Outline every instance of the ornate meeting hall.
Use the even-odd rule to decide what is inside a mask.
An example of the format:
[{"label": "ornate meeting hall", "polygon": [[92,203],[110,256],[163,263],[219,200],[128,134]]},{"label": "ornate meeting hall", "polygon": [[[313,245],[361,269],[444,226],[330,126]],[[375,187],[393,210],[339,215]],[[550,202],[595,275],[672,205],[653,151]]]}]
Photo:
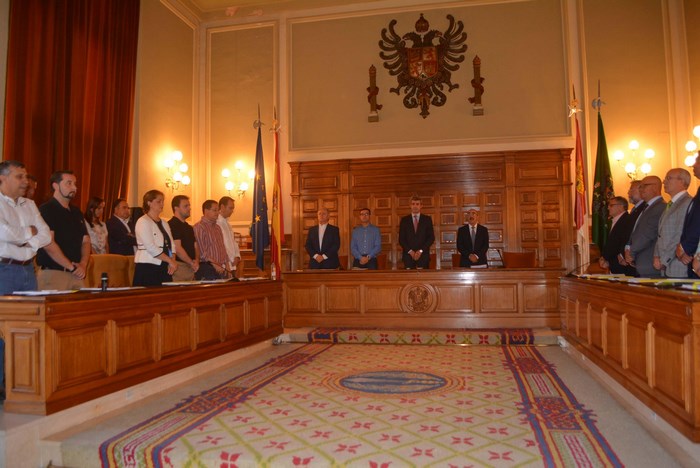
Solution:
[{"label": "ornate meeting hall", "polygon": [[[0,0],[0,141],[0,281],[12,282],[27,271],[34,287],[0,290],[0,331],[4,360],[0,412],[0,467],[479,467],[700,466],[700,254],[695,253],[700,229],[691,228],[700,175],[700,1],[689,0]],[[618,250],[609,258],[619,220],[633,217]],[[112,221],[132,237],[125,252],[117,252]],[[83,232],[75,259],[65,247],[67,230]],[[70,277],[81,286],[51,286],[46,277]],[[173,220],[193,231],[191,240],[173,227]],[[670,221],[686,191],[691,202]],[[679,262],[681,275],[672,275],[669,262]],[[38,222],[25,222],[35,204]],[[672,252],[660,252],[669,235]],[[101,245],[92,236],[103,225]]]}]

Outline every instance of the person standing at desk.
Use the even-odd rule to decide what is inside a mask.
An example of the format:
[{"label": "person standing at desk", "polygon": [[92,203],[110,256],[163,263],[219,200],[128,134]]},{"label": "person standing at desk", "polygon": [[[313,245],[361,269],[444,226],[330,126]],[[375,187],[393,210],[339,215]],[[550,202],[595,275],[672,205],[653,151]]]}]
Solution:
[{"label": "person standing at desk", "polygon": [[309,265],[309,269],[335,269],[339,268],[339,264],[338,251],[340,247],[340,239],[338,227],[329,224],[329,213],[326,207],[322,207],[317,211],[318,225],[314,226],[309,229],[305,246],[306,250],[310,256]]},{"label": "person standing at desk", "polygon": [[618,196],[607,201],[608,211],[608,215],[611,220],[611,227],[605,244],[601,252],[601,256],[598,261],[600,267],[609,271],[613,274],[624,274],[627,270],[626,262],[621,264],[620,259],[624,258],[624,249],[626,244],[629,239],[634,223],[631,215],[627,212],[628,206],[628,201],[624,197]]},{"label": "person standing at desk", "polygon": [[133,286],[160,286],[165,282],[172,282],[172,274],[179,268],[175,259],[176,251],[169,224],[160,218],[164,205],[164,194],[157,190],[150,190],[143,195],[143,210],[145,214],[136,221],[135,230],[137,242],[137,251],[135,255],[135,266],[133,282]]},{"label": "person standing at desk", "polygon": [[660,270],[663,276],[673,278],[688,278],[688,267],[676,258],[675,251],[681,236],[684,218],[692,198],[687,192],[691,179],[690,173],[684,168],[670,169],[663,181],[664,189],[671,198],[661,216],[658,228],[658,237],[655,244],[653,261],[655,269]]},{"label": "person standing at desk", "polygon": [[399,243],[403,250],[402,259],[405,269],[414,269],[429,268],[430,262],[430,248],[435,239],[432,220],[430,216],[421,214],[422,203],[420,197],[414,196],[410,200],[411,214],[404,217],[400,220],[399,235]]},{"label": "person standing at desk", "polygon": [[468,223],[458,229],[457,238],[457,248],[460,253],[460,267],[487,266],[487,252],[489,248],[489,237],[488,230],[485,226],[478,224],[479,218],[479,211],[472,209],[467,212]]},{"label": "person standing at desk", "polygon": [[351,237],[351,253],[354,258],[352,267],[360,269],[370,269],[374,270],[378,269],[377,256],[381,251],[381,234],[378,227],[370,223],[370,216],[371,212],[369,208],[364,208],[360,210],[360,225],[354,228]]},{"label": "person standing at desk", "polygon": [[106,221],[108,235],[109,253],[127,256],[135,255],[136,239],[130,226],[129,218],[130,212],[128,203],[122,198],[117,198],[112,205],[113,216]]},{"label": "person standing at desk", "polygon": [[54,191],[52,198],[40,206],[39,211],[51,230],[52,242],[39,250],[37,257],[37,263],[40,268],[38,279],[38,285],[40,289],[56,289],[60,290],[79,289],[86,286],[85,281],[87,267],[91,251],[91,243],[81,211],[70,203],[77,194],[77,179],[72,171],[55,171],[50,178],[51,186]]},{"label": "person standing at desk", "polygon": [[185,220],[190,217],[191,211],[191,204],[189,198],[184,195],[176,195],[171,202],[171,207],[173,211],[173,216],[168,222],[169,226],[171,230],[177,254],[175,258],[178,264],[178,268],[173,275],[173,281],[191,281],[195,279],[195,275],[199,268],[199,249],[196,241],[193,227]]},{"label": "person standing at desk", "polygon": [[643,277],[660,277],[660,271],[654,268],[653,263],[654,248],[658,235],[659,220],[667,205],[661,195],[661,179],[656,176],[646,176],[640,183],[640,193],[647,206],[641,213],[632,230],[628,243],[625,247],[625,262],[636,269],[636,276]]}]

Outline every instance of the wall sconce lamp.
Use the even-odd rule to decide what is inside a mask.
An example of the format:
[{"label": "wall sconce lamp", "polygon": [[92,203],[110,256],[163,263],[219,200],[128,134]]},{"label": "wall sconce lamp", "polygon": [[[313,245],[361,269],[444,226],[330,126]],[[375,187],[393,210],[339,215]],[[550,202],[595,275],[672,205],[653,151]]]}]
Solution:
[{"label": "wall sconce lamp", "polygon": [[631,140],[628,146],[631,151],[631,154],[628,162],[624,163],[625,153],[619,149],[613,153],[613,157],[617,163],[621,165],[624,164],[624,169],[628,177],[632,180],[639,180],[640,176],[646,176],[651,172],[652,168],[649,161],[656,155],[653,149],[644,150],[643,161],[642,165],[637,163],[637,151],[640,146],[639,142],[636,140]]},{"label": "wall sconce lamp", "polygon": [[189,168],[186,163],[182,162],[183,156],[182,151],[172,151],[165,160],[164,165],[167,169],[168,173],[165,180],[165,186],[172,191],[176,191],[186,186],[190,185],[191,181],[190,177],[186,174]]},{"label": "wall sconce lamp", "polygon": [[[689,140],[685,145],[685,149],[688,154],[685,159],[684,162],[686,166],[691,167],[695,164],[695,162],[697,155],[698,145],[694,140]],[[696,139],[700,142],[700,124],[694,127],[692,132]]]},{"label": "wall sconce lamp", "polygon": [[[234,165],[234,174],[228,168],[224,168],[221,173],[222,177],[226,180],[224,186],[230,196],[234,192],[239,199],[244,198],[246,192],[249,188],[248,182],[244,180],[241,174],[244,168],[242,161],[236,161]],[[254,170],[250,170],[248,173],[248,179],[253,180],[255,176]]]}]

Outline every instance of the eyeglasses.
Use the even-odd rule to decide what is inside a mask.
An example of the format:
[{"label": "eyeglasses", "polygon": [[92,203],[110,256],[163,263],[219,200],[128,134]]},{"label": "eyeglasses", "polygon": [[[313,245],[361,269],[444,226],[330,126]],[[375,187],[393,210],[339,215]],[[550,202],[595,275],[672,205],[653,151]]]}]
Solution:
[{"label": "eyeglasses", "polygon": [[624,206],[624,205],[617,203],[613,204],[609,204],[607,205],[609,209],[610,208],[614,206]]}]

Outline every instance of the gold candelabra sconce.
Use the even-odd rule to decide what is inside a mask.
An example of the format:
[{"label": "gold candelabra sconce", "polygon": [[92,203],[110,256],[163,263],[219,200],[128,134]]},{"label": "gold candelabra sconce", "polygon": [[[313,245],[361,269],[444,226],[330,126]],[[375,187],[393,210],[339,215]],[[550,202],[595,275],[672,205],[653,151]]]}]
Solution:
[{"label": "gold candelabra sconce", "polygon": [[[685,148],[687,155],[684,161],[686,166],[691,167],[695,164],[698,152],[698,143],[692,140],[688,140],[685,145]],[[700,124],[694,127],[692,132],[693,136],[700,142]]]},{"label": "gold candelabra sconce", "polygon": [[191,181],[190,177],[187,174],[189,168],[186,163],[182,162],[183,156],[182,152],[177,150],[170,153],[165,159],[164,164],[167,170],[167,175],[165,181],[165,186],[173,192],[190,185]]},{"label": "gold candelabra sconce", "polygon": [[247,172],[248,181],[243,178],[244,164],[240,161],[236,161],[234,165],[234,170],[232,171],[227,168],[224,168],[221,173],[222,176],[225,180],[224,187],[230,195],[235,194],[238,199],[244,198],[246,192],[249,188],[248,179],[251,181],[255,178],[255,171],[252,169]]},{"label": "gold candelabra sconce", "polygon": [[613,157],[618,164],[623,166],[628,177],[632,180],[637,180],[650,174],[652,170],[651,161],[654,158],[655,154],[654,150],[650,148],[646,149],[643,154],[641,164],[637,158],[637,153],[640,147],[638,140],[631,140],[628,146],[630,151],[629,158],[626,159],[625,151],[619,150],[614,151]]}]

